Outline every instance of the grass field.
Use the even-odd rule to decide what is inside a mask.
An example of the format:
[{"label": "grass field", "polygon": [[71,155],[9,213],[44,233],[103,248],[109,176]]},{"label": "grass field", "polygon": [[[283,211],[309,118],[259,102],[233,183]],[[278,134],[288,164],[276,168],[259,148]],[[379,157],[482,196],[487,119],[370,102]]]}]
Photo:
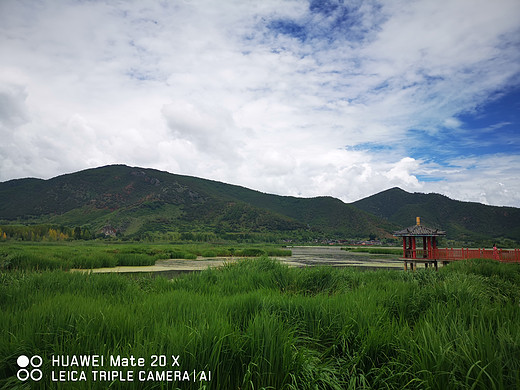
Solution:
[{"label": "grass field", "polygon": [[[520,389],[520,267],[488,261],[469,261],[453,264],[437,272],[426,270],[413,273],[398,271],[364,271],[323,267],[289,268],[265,256],[182,276],[171,281],[160,278],[127,278],[123,276],[69,273],[58,270],[38,272],[20,270],[0,272],[0,388],[146,389],[157,388],[208,389]],[[121,375],[135,374],[133,382],[118,379],[92,381],[93,371],[104,368],[74,368],[85,372],[86,381],[56,382],[51,379],[61,369],[52,366],[52,356],[99,355],[105,357],[105,368],[109,371],[108,356],[145,358],[145,368],[123,367]],[[19,355],[41,355],[43,378],[39,381],[21,382],[17,377]],[[196,371],[196,380],[175,382],[153,381],[138,382],[138,370],[160,374],[168,370]],[[160,358],[155,358],[156,367],[151,367],[155,355],[164,357],[166,366],[162,367]],[[173,355],[181,365],[172,369]],[[67,374],[71,368],[62,368]]]},{"label": "grass field", "polygon": [[262,255],[275,256],[291,256],[291,251],[268,245],[250,246],[239,245],[234,247],[206,244],[124,244],[120,243],[114,244],[83,242],[57,243],[15,243],[0,243],[0,270],[51,270],[55,269],[66,270],[73,268],[81,268],[85,269],[106,267],[127,266],[146,266],[155,264],[158,259],[195,259],[199,256],[208,257],[226,256],[247,257],[257,257]]}]

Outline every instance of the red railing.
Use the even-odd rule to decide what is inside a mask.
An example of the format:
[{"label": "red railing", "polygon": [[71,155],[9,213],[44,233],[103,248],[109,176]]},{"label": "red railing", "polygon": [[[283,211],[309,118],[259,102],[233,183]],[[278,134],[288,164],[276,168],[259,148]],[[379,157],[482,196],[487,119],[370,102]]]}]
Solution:
[{"label": "red railing", "polygon": [[499,249],[480,249],[458,248],[437,248],[432,251],[432,258],[440,260],[460,260],[476,258],[491,259],[503,262],[520,262],[520,249],[509,250]]},{"label": "red railing", "polygon": [[423,259],[442,260],[452,261],[476,258],[491,259],[502,262],[515,263],[520,263],[520,249],[507,250],[501,249],[480,249],[458,248],[432,248],[431,251],[420,249],[413,250],[408,248],[405,251],[404,257],[408,259],[414,259],[419,260]]}]

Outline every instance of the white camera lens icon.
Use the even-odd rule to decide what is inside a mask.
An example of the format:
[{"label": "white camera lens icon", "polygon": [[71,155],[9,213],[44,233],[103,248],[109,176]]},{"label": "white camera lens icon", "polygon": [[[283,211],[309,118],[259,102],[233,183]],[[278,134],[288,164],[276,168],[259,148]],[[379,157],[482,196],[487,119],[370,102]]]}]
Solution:
[{"label": "white camera lens icon", "polygon": [[20,355],[17,360],[17,363],[19,367],[24,368],[28,366],[30,362],[30,359],[26,356],[24,355]]},{"label": "white camera lens icon", "polygon": [[[40,355],[35,355],[30,358],[25,355],[20,355],[17,359],[17,363],[20,368],[17,373],[17,378],[21,381],[25,381],[29,379],[36,381],[41,380],[43,375],[42,371],[38,368],[42,365],[43,361]],[[25,368],[29,367],[30,369]]]}]

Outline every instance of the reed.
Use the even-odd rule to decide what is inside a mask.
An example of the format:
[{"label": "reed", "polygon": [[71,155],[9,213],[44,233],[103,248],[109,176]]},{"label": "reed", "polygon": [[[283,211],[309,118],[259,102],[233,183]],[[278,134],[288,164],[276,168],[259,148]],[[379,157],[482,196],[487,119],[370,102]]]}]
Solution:
[{"label": "reed", "polygon": [[[49,361],[51,355],[87,354],[132,356],[179,355],[180,369],[212,371],[212,381],[175,383],[147,382],[74,382],[75,389],[115,388],[252,389],[511,389],[520,387],[520,314],[518,285],[512,283],[520,274],[520,269],[499,264],[477,266],[470,261],[436,272],[427,270],[411,273],[396,271],[363,271],[323,267],[299,269],[289,268],[274,260],[263,257],[255,260],[241,260],[223,267],[190,274],[171,280],[144,277],[135,279],[115,274],[87,274],[52,271],[32,272],[17,270],[0,273],[0,388],[16,388],[22,385],[15,377],[17,356],[38,354],[44,357],[43,374],[53,371]],[[30,383],[31,388],[67,388],[45,376],[42,381]]]},{"label": "reed", "polygon": [[72,268],[86,269],[121,266],[141,266],[154,265],[157,260],[168,259],[195,259],[199,256],[210,257],[257,257],[266,255],[273,256],[291,256],[291,251],[266,245],[261,247],[244,247],[232,248],[218,245],[210,246],[206,244],[195,245],[143,244],[100,243],[82,242],[42,243],[0,243],[0,270],[51,270],[55,269],[68,270]]}]

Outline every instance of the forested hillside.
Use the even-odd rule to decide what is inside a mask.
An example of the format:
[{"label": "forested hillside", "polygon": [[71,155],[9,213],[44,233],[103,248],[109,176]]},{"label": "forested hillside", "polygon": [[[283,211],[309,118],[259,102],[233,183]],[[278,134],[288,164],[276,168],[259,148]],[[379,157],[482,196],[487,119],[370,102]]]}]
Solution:
[{"label": "forested hillside", "polygon": [[335,237],[339,238],[368,236],[391,237],[390,233],[395,226],[331,197],[322,197],[309,199],[271,195],[229,184],[150,169],[134,168],[122,165],[113,165],[60,176],[49,180],[31,179],[13,180],[0,184],[0,219],[5,223],[38,223],[55,224],[86,229],[95,234],[114,234],[131,237],[140,237],[151,232],[174,232],[188,235],[226,234],[239,235],[260,234],[291,238],[296,237],[311,239],[317,237]]},{"label": "forested hillside", "polygon": [[478,203],[457,201],[440,194],[409,193],[399,188],[393,188],[352,203],[352,205],[367,212],[386,219],[390,222],[404,227],[414,224],[416,216],[420,216],[423,222],[429,226],[446,230],[448,238],[464,241],[491,241],[504,238],[520,242],[520,209],[511,207],[504,207],[490,206]]}]

